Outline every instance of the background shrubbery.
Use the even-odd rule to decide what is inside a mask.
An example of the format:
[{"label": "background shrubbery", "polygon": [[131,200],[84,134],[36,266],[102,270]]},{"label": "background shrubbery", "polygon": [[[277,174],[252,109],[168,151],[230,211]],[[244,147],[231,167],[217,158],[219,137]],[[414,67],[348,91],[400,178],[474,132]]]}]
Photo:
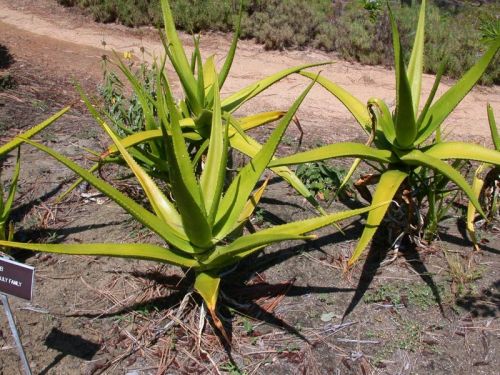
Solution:
[{"label": "background shrubbery", "polygon": [[[269,49],[302,48],[311,47],[338,52],[342,58],[367,64],[392,65],[391,39],[387,14],[382,12],[371,18],[360,1],[300,0],[244,0],[244,12],[242,26],[242,37],[255,39]],[[446,74],[453,78],[459,77],[471,66],[484,48],[481,38],[481,28],[487,25],[499,25],[500,6],[494,1],[475,1],[437,0],[429,6],[427,24],[427,49],[426,72],[435,73],[446,55],[447,61]],[[178,27],[188,31],[196,32],[204,30],[230,31],[233,27],[239,6],[239,0],[170,0]],[[66,6],[79,6],[86,9],[99,22],[119,22],[129,26],[150,25],[160,25],[159,0],[56,0]],[[401,1],[394,1],[393,9],[399,23],[403,46],[407,51],[412,42],[418,11],[416,7],[400,6]],[[484,84],[500,84],[500,57],[497,58],[480,82]]]}]

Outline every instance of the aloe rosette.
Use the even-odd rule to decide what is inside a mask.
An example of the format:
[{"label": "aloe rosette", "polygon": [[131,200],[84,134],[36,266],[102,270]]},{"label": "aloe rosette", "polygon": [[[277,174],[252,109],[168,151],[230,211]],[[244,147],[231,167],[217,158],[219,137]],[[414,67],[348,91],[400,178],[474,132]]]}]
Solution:
[{"label": "aloe rosette", "polygon": [[147,209],[125,195],[109,184],[47,146],[24,139],[28,143],[47,153],[72,170],[122,207],[133,217],[164,240],[165,246],[144,243],[43,244],[0,241],[0,245],[36,251],[60,253],[126,257],[158,261],[193,270],[196,274],[194,288],[201,295],[213,317],[214,322],[224,332],[215,311],[222,270],[278,241],[311,239],[308,233],[337,221],[367,212],[371,207],[331,214],[276,226],[243,236],[242,226],[252,214],[266,187],[266,181],[255,189],[274,154],[286,129],[304,98],[315,82],[308,87],[289,109],[265,143],[247,165],[242,168],[230,184],[224,190],[229,149],[229,122],[223,119],[217,78],[213,84],[213,114],[204,167],[200,174],[196,174],[181,123],[181,116],[175,104],[165,74],[158,73],[164,89],[156,104],[161,122],[162,140],[165,146],[170,183],[168,193],[162,191],[152,178],[135,160],[125,145],[84,97],[89,108],[101,126],[113,140],[114,145],[144,190],[153,211]]},{"label": "aloe rosette", "polygon": [[[390,12],[393,40],[396,78],[396,107],[393,114],[385,102],[376,98],[370,99],[366,105],[339,86],[327,79],[305,71],[300,74],[315,80],[337,98],[347,108],[373,141],[371,145],[352,143],[333,144],[271,161],[270,167],[284,166],[340,157],[351,157],[356,159],[349,173],[352,174],[362,160],[373,161],[381,164],[380,180],[373,195],[373,204],[392,200],[401,185],[411,173],[420,168],[429,168],[453,182],[467,195],[472,205],[483,215],[477,196],[460,172],[445,161],[452,159],[474,160],[500,166],[500,152],[464,142],[442,142],[438,136],[432,141],[431,136],[440,130],[442,123],[478,81],[500,48],[500,36],[491,41],[488,49],[473,67],[434,103],[434,99],[441,79],[444,64],[437,75],[429,96],[419,114],[424,55],[424,38],[426,1],[422,0],[413,48],[408,66],[405,66],[396,22]],[[362,235],[349,262],[350,266],[359,258],[377,230],[391,203],[386,203],[370,212]]]}]

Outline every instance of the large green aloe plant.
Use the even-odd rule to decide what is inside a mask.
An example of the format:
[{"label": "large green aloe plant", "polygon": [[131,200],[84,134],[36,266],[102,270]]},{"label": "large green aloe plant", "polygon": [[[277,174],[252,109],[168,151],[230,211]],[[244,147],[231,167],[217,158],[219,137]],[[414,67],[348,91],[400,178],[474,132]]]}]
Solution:
[{"label": "large green aloe plant", "polygon": [[[498,210],[498,206],[496,186],[495,185],[500,173],[500,167],[486,163],[482,163],[477,169],[474,176],[472,187],[474,193],[478,200],[485,188],[492,188],[491,204],[489,208],[490,214],[491,212],[490,219]],[[498,152],[500,152],[500,139],[492,107],[489,103],[487,107],[488,119],[494,149]],[[472,241],[476,249],[479,249],[474,223],[476,215],[476,209],[470,202],[467,209],[467,230]],[[482,177],[484,173],[486,176]]]},{"label": "large green aloe plant", "polygon": [[[215,59],[212,55],[203,63],[199,43],[199,39],[195,39],[195,46],[190,61],[177,32],[168,0],[162,0],[161,5],[165,28],[163,40],[166,56],[174,69],[183,90],[183,98],[176,104],[180,117],[179,122],[184,136],[189,143],[190,152],[202,154],[209,143],[212,123],[215,80],[221,90],[228,76],[235,56],[240,29],[239,22],[227,55],[219,73],[216,73]],[[132,147],[130,153],[149,173],[168,181],[168,167],[165,162],[166,146],[162,139],[162,131],[160,123],[158,104],[162,95],[164,81],[156,81],[156,93],[150,93],[128,66],[119,59],[117,65],[130,83],[141,106],[144,116],[144,130],[131,133],[121,141],[128,147]],[[244,104],[284,78],[303,69],[327,63],[315,63],[288,68],[256,82],[221,100],[221,115],[229,124],[229,143],[232,148],[250,157],[255,157],[262,146],[246,132],[251,129],[280,119],[286,113],[282,111],[264,112],[236,119],[233,113]],[[312,194],[288,167],[274,167],[273,171],[286,180],[320,212],[325,213]],[[101,155],[99,163],[93,166],[91,170],[95,171],[102,163],[117,162],[124,162],[115,145],[111,147]],[[166,61],[153,64],[153,72],[164,71]],[[127,131],[116,122],[115,126]],[[82,180],[74,183],[73,188]]]},{"label": "large green aloe plant", "polygon": [[[332,158],[345,157],[357,158],[350,172],[351,174],[362,160],[373,161],[381,164],[380,180],[373,195],[373,204],[393,199],[399,188],[409,175],[421,168],[429,168],[449,179],[465,192],[478,212],[484,214],[471,187],[457,169],[445,161],[451,159],[468,159],[500,165],[500,152],[464,142],[441,142],[439,135],[432,141],[431,136],[439,131],[442,123],[476,83],[494,57],[500,47],[500,38],[493,39],[488,49],[475,65],[452,87],[434,103],[434,99],[442,74],[438,74],[430,94],[419,114],[424,56],[425,0],[422,0],[413,48],[408,66],[405,66],[397,26],[390,11],[393,39],[396,80],[396,107],[393,114],[383,101],[377,98],[370,99],[366,105],[339,86],[323,77],[316,78],[318,82],[340,100],[351,113],[370,137],[370,144],[346,143],[334,144],[275,160],[270,163],[271,167],[284,166]],[[359,258],[377,230],[389,207],[388,203],[370,212],[364,230],[349,262],[350,266]],[[301,72],[304,76],[315,79],[315,75],[308,72]]]},{"label": "large green aloe plant", "polygon": [[[14,233],[13,226],[9,221],[11,212],[13,205],[15,196],[17,189],[20,170],[20,152],[18,151],[17,161],[11,179],[9,188],[5,197],[4,190],[2,182],[0,180],[0,240],[12,240]],[[37,125],[22,133],[16,138],[8,142],[0,147],[0,158],[2,158],[10,152],[17,148],[19,148],[23,141],[20,137],[27,139],[32,137],[63,116],[71,107],[66,107],[47,119]]]},{"label": "large green aloe plant", "polygon": [[124,144],[84,97],[91,112],[113,141],[115,146],[143,188],[153,212],[140,205],[104,181],[57,152],[43,145],[28,140],[24,141],[52,156],[72,170],[122,207],[139,222],[154,232],[165,241],[166,245],[113,243],[107,244],[43,244],[0,241],[0,245],[45,252],[96,255],[137,258],[163,262],[193,270],[196,274],[194,287],[203,298],[218,327],[222,328],[215,311],[222,270],[229,266],[275,242],[288,240],[311,239],[306,233],[340,220],[367,212],[371,207],[332,214],[276,226],[243,236],[241,227],[253,212],[266,187],[266,181],[255,190],[282,137],[297,109],[314,82],[300,96],[281,120],[266,142],[247,165],[243,167],[225,190],[226,166],[229,150],[229,122],[223,119],[217,78],[214,80],[212,119],[205,163],[201,174],[196,174],[181,125],[181,115],[176,107],[165,74],[159,73],[158,79],[163,80],[163,95],[158,97],[158,115],[161,121],[162,141],[165,145],[167,165],[169,169],[170,183],[168,192],[162,191],[152,178],[134,159]]}]

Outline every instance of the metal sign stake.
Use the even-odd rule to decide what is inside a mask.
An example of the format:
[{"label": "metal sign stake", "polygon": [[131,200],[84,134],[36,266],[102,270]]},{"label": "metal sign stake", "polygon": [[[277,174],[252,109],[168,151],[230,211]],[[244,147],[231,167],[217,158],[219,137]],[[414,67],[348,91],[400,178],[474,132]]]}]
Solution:
[{"label": "metal sign stake", "polygon": [[25,370],[25,375],[32,375],[31,370],[25,354],[19,334],[19,333],[15,324],[14,318],[9,304],[7,296],[4,294],[0,293],[0,297],[7,317],[10,328],[16,344],[21,361]]}]

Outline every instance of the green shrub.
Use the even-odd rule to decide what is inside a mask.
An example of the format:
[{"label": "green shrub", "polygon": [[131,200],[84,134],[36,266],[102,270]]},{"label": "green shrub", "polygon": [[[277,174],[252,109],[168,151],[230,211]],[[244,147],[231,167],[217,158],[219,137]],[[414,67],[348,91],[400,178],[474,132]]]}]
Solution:
[{"label": "green shrub", "polygon": [[[241,37],[253,38],[267,49],[278,49],[315,47],[327,51],[336,51],[345,59],[371,65],[392,65],[392,43],[387,12],[380,7],[366,6],[362,1],[336,2],[324,0],[243,0],[244,11]],[[428,51],[425,72],[436,73],[443,59],[447,55],[446,75],[452,78],[458,78],[473,65],[479,55],[485,50],[481,38],[485,34],[498,32],[498,5],[493,1],[483,1],[480,7],[475,1],[437,1],[428,5],[427,36],[426,44]],[[173,0],[171,4],[177,26],[192,33],[204,30],[228,31],[233,28],[239,4],[239,0]],[[65,6],[79,6],[88,10],[98,22],[120,22],[131,27],[146,24],[160,25],[159,0],[57,0]],[[402,1],[390,1],[400,28],[403,48],[408,49],[411,45],[419,7],[401,6]],[[479,83],[492,85],[500,83],[500,58],[497,57]]]},{"label": "green shrub", "polygon": [[332,10],[330,1],[319,0],[307,2],[299,0],[287,0],[285,1],[275,0],[269,1],[258,1],[250,2],[255,5],[249,5],[246,10],[248,15],[243,22],[243,37],[255,37],[258,42],[264,44],[267,49],[302,48],[314,44],[315,39],[320,35],[320,30],[324,31],[328,31],[328,17]]}]

